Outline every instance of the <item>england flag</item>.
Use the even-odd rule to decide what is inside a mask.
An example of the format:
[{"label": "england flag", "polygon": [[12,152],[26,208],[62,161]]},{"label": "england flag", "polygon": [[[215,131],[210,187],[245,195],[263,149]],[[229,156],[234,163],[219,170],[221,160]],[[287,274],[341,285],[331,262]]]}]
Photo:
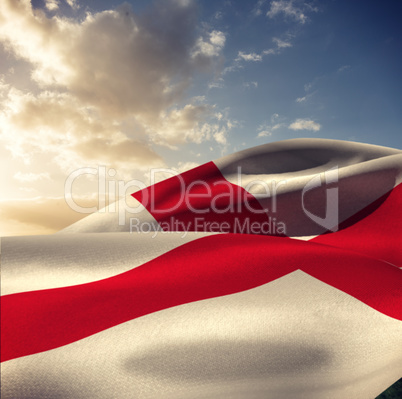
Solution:
[{"label": "england flag", "polygon": [[136,190],[120,200],[53,235],[2,238],[1,246],[1,398],[37,399],[49,398],[222,399],[373,399],[402,376],[402,151],[373,145],[324,139],[298,139],[266,144],[230,155]]}]

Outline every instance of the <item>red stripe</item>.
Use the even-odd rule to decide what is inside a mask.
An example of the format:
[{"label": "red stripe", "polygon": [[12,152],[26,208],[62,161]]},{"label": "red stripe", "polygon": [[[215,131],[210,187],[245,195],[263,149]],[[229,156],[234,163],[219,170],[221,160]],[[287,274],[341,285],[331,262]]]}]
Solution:
[{"label": "red stripe", "polygon": [[348,219],[341,227],[342,229],[335,233],[324,234],[314,238],[310,241],[352,250],[375,258],[384,260],[398,266],[402,266],[402,183],[389,192],[354,216],[353,219],[358,221],[353,224]]},{"label": "red stripe", "polygon": [[[136,192],[131,195],[144,205],[165,231],[204,231],[229,233],[231,232],[276,235],[285,236],[275,225],[275,220],[270,219],[257,199],[243,188],[227,181],[214,163],[210,162]],[[247,220],[254,229],[241,230]]]},{"label": "red stripe", "polygon": [[3,296],[1,300],[2,336],[2,361],[48,350],[65,345],[129,320],[157,311],[189,302],[240,292],[269,282],[296,270],[300,269],[324,282],[349,294],[384,314],[402,320],[402,274],[399,269],[374,259],[351,252],[319,244],[275,237],[233,234],[210,236],[185,244],[137,268],[114,277],[91,283],[69,287],[29,292]]}]

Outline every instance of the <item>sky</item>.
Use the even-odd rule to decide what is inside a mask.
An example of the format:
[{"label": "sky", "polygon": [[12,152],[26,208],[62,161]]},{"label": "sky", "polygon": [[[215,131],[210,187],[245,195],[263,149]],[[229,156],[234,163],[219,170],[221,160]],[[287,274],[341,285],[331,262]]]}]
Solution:
[{"label": "sky", "polygon": [[155,1],[133,0],[123,3],[117,0],[1,0],[0,5],[0,165],[1,169],[0,214],[0,236],[53,233],[86,215],[71,210],[65,200],[65,182],[73,172],[85,167],[97,171],[81,175],[74,180],[72,198],[83,207],[102,207],[103,201],[97,195],[99,180],[103,174],[108,182],[136,180],[149,184],[151,168],[164,168],[182,171],[225,155],[261,144],[300,137],[326,138],[362,142],[402,149],[402,29],[400,25],[402,2],[395,0],[374,1],[326,0],[319,1],[285,0],[165,0]]}]

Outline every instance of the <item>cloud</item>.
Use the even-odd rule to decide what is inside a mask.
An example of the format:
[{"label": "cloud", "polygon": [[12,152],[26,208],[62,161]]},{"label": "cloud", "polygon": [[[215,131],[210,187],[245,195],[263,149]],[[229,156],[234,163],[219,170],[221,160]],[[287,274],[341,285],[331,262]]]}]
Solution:
[{"label": "cloud", "polygon": [[149,133],[153,142],[160,145],[165,145],[175,149],[177,145],[189,142],[199,144],[202,142],[213,140],[219,144],[226,145],[226,136],[233,126],[233,122],[227,116],[215,111],[215,107],[208,104],[203,103],[201,104],[188,104],[182,108],[174,108],[167,113],[153,128],[149,128]]},{"label": "cloud", "polygon": [[[212,140],[222,144],[221,132],[225,124],[214,119],[213,105],[186,104],[185,96],[195,74],[202,70],[212,74],[219,67],[226,38],[223,32],[198,26],[197,7],[194,1],[174,0],[158,1],[139,15],[126,3],[113,10],[87,14],[82,20],[57,16],[50,17],[41,9],[33,9],[29,1],[4,0],[0,9],[0,41],[13,56],[26,62],[32,67],[30,90],[19,90],[3,81],[0,86],[2,140],[15,157],[19,157],[28,163],[35,154],[45,154],[65,169],[71,169],[72,165],[81,166],[90,161],[127,167],[159,164],[163,161],[153,148],[154,143],[173,147],[179,144]],[[57,1],[47,0],[46,7],[55,9]],[[76,10],[79,4],[73,0],[67,0],[70,6]]]},{"label": "cloud", "polygon": [[39,180],[43,180],[48,179],[46,180],[51,180],[49,173],[45,172],[41,173],[28,173],[16,172],[18,173],[14,174],[14,178],[21,182],[34,182]]},{"label": "cloud", "polygon": [[223,15],[224,14],[220,11],[217,11],[214,15],[214,19],[218,20],[222,19]]},{"label": "cloud", "polygon": [[296,99],[296,102],[301,103],[306,101],[307,100],[307,96],[302,96],[304,97],[300,97]]},{"label": "cloud", "polygon": [[[88,215],[79,213],[71,209],[67,204],[64,197],[54,198],[46,198],[38,197],[23,200],[19,199],[0,201],[1,206],[0,215],[2,220],[2,224],[0,234],[3,236],[12,235],[50,234],[60,230],[65,227],[81,219]],[[97,205],[97,198],[84,197],[75,199],[76,203],[83,207],[92,207]]]},{"label": "cloud", "polygon": [[84,107],[76,98],[68,94],[60,94],[53,92],[43,92],[36,96],[29,93],[24,93],[10,87],[2,103],[3,111],[0,117],[3,132],[1,137],[14,156],[23,158],[27,162],[36,154],[54,154],[54,159],[58,160],[60,165],[68,165],[68,168],[81,166],[89,161],[94,161],[104,164],[119,165],[146,162],[150,165],[154,165],[161,161],[161,157],[153,151],[146,141],[146,136],[141,125],[137,126],[136,138],[129,137],[124,131],[128,126],[130,130],[134,130],[136,126],[134,122],[125,120],[117,121],[103,118],[95,108]]},{"label": "cloud", "polygon": [[241,61],[252,62],[258,62],[262,61],[264,56],[269,55],[275,55],[281,53],[282,49],[292,47],[292,43],[290,41],[291,35],[287,34],[285,39],[280,39],[275,37],[271,40],[275,43],[275,47],[270,49],[264,50],[259,54],[255,52],[247,53],[239,50],[237,58],[234,61],[233,65],[227,67],[223,69],[223,74],[236,71],[242,68]]},{"label": "cloud", "polygon": [[252,11],[252,15],[257,16],[261,15],[262,13],[262,7],[266,1],[267,0],[258,0]]},{"label": "cloud", "polygon": [[240,60],[251,61],[255,62],[256,61],[262,61],[262,56],[259,54],[252,52],[254,53],[248,53],[248,54],[241,51],[239,51],[238,56],[236,59],[236,61]]},{"label": "cloud", "polygon": [[34,67],[32,78],[43,87],[60,87],[66,89],[81,101],[96,106],[109,115],[120,116],[129,113],[140,113],[144,117],[153,118],[180,98],[191,81],[192,74],[200,67],[210,63],[211,59],[219,55],[225,43],[225,35],[219,31],[205,32],[204,36],[196,37],[197,14],[195,4],[191,1],[182,4],[178,1],[160,1],[142,15],[136,15],[127,3],[114,10],[109,10],[94,14],[89,13],[82,22],[70,19],[57,17],[49,18],[39,10],[33,11],[27,2],[20,4],[10,0],[5,0],[5,5],[2,10],[3,21],[7,21],[0,29],[0,38],[15,55],[30,62]]},{"label": "cloud", "polygon": [[319,76],[314,78],[311,82],[304,84],[304,87],[305,95],[297,98],[294,100],[298,103],[304,103],[312,97],[316,95],[319,91],[317,89],[313,91],[312,91],[317,85],[324,77],[325,76]]},{"label": "cloud", "polygon": [[264,50],[262,54],[265,55],[271,55],[280,54],[282,50],[282,49],[291,47],[293,46],[291,42],[290,41],[291,35],[288,34],[286,39],[285,40],[274,37],[272,40],[275,44],[276,45],[275,47],[270,49]]},{"label": "cloud", "polygon": [[275,113],[271,116],[270,120],[271,124],[264,123],[260,125],[257,129],[258,134],[257,137],[258,138],[272,136],[275,130],[277,130],[284,126],[284,122],[278,122],[281,120],[283,121],[283,118],[280,117],[279,114]]},{"label": "cloud", "polygon": [[276,124],[271,128],[273,131],[278,129],[282,127],[283,125],[283,123],[280,123]]},{"label": "cloud", "polygon": [[[304,96],[296,98],[296,102],[301,103],[307,102],[307,101],[317,93],[317,90],[314,91],[309,93],[308,93]],[[305,91],[309,91],[312,86],[307,90]]]},{"label": "cloud", "polygon": [[284,126],[284,124],[282,123],[277,123],[279,124],[269,125],[263,124],[258,127],[257,131],[259,131],[257,138],[263,137],[272,136],[273,132],[278,129]]},{"label": "cloud", "polygon": [[198,56],[204,56],[209,57],[218,56],[225,44],[226,39],[224,33],[220,31],[214,30],[208,34],[207,39],[200,37],[198,38],[194,49],[192,55],[193,58],[196,58]]},{"label": "cloud", "polygon": [[280,0],[276,1],[271,1],[270,8],[266,15],[270,18],[273,18],[281,14],[288,18],[290,18],[302,24],[306,23],[308,19],[306,12],[309,11],[317,12],[318,10],[317,8],[313,7],[307,3],[302,3],[299,5],[294,3],[300,3],[292,0]]},{"label": "cloud", "polygon": [[340,67],[337,71],[339,73],[343,72],[350,69],[352,67],[349,65],[344,65]]},{"label": "cloud", "polygon": [[278,49],[290,47],[292,47],[292,45],[289,41],[278,39],[280,38],[273,38],[273,42],[276,43]]},{"label": "cloud", "polygon": [[213,107],[206,104],[187,104],[185,107],[172,109],[160,122],[161,122],[160,126],[155,126],[153,133],[153,140],[159,144],[163,144],[165,142],[168,144],[178,144],[188,142],[193,142],[198,143],[211,138],[209,125],[203,122],[208,116],[212,116],[213,112]]},{"label": "cloud", "polygon": [[[222,89],[224,87],[224,83],[221,81],[213,81],[215,82],[211,82],[208,84],[208,88],[211,89],[215,88],[218,89]],[[222,78],[221,80],[223,80]]]},{"label": "cloud", "polygon": [[77,153],[77,154],[88,160],[98,160],[102,163],[110,165],[115,165],[123,162],[136,163],[147,162],[151,165],[156,164],[158,159],[162,164],[162,159],[151,149],[147,145],[137,141],[126,138],[122,138],[120,141],[114,140],[109,142],[101,138],[94,137],[80,142],[71,148]]},{"label": "cloud", "polygon": [[268,130],[263,130],[259,132],[257,136],[257,138],[266,137],[271,136],[272,134],[272,132]]},{"label": "cloud", "polygon": [[228,144],[227,143],[227,138],[226,136],[227,130],[224,128],[214,133],[214,139],[215,139],[217,143],[224,145]]},{"label": "cloud", "polygon": [[45,0],[45,7],[50,11],[57,10],[59,8],[59,4],[58,0]]},{"label": "cloud", "polygon": [[80,8],[79,4],[78,6],[77,0],[66,0],[67,4],[73,9],[75,10]]},{"label": "cloud", "polygon": [[252,81],[250,82],[245,82],[244,81],[243,86],[247,88],[253,88],[251,87],[257,88],[258,86],[258,82],[256,81]]},{"label": "cloud", "polygon": [[289,129],[296,130],[303,130],[318,131],[321,129],[321,125],[318,123],[308,119],[296,119],[296,121],[295,121],[289,125]]}]

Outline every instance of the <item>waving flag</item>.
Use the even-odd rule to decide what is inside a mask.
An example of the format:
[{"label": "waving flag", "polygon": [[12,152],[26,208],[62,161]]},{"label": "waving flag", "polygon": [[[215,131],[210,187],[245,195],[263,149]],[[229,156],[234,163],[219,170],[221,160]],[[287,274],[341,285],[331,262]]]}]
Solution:
[{"label": "waving flag", "polygon": [[89,216],[52,236],[3,238],[2,245],[1,358],[2,398],[234,398],[374,398],[401,377],[402,365],[402,215],[402,151],[370,145],[329,140],[303,139],[268,144],[222,158],[134,192],[103,211]]}]

